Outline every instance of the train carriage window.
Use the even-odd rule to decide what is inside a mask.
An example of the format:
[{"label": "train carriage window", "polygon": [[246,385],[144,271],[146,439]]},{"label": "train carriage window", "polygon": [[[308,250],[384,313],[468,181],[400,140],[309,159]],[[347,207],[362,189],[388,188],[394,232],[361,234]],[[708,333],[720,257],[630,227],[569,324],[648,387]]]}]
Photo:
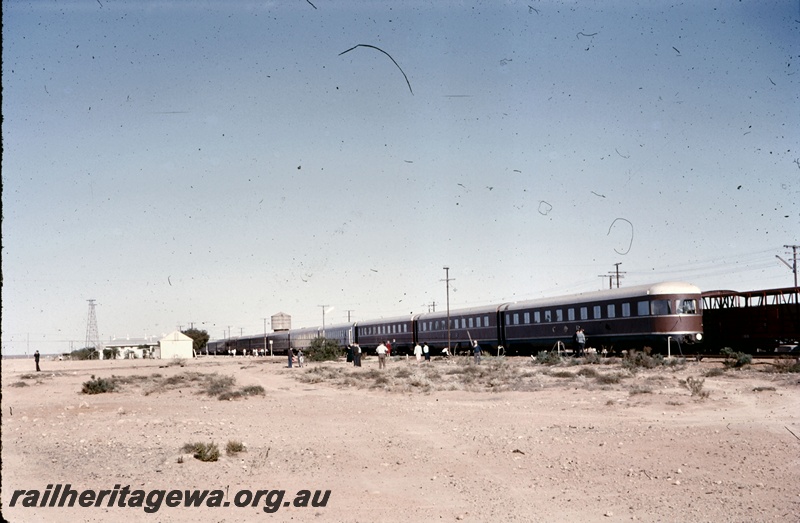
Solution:
[{"label": "train carriage window", "polygon": [[570,321],[574,321],[575,319],[575,309],[573,308],[569,308],[567,312],[568,312],[568,320]]},{"label": "train carriage window", "polygon": [[651,303],[651,311],[653,315],[665,315],[672,314],[671,309],[671,305],[670,300],[662,299],[664,300],[653,300]]},{"label": "train carriage window", "polygon": [[597,305],[593,306],[593,319],[601,319],[602,317],[601,310],[601,306]]},{"label": "train carriage window", "polygon": [[481,319],[480,317],[476,317],[475,320],[477,329],[481,327]]},{"label": "train carriage window", "polygon": [[616,316],[616,309],[615,304],[608,304],[607,307],[607,318],[615,318]]},{"label": "train carriage window", "polygon": [[556,312],[556,321],[561,322],[563,321],[563,310],[559,309],[557,309]]},{"label": "train carriage window", "polygon": [[485,316],[484,319],[484,325],[485,327],[489,327],[490,325],[489,320],[489,316]]},{"label": "train carriage window", "polygon": [[544,316],[545,322],[552,322],[552,313],[550,310],[546,310],[545,312],[544,310]]},{"label": "train carriage window", "polygon": [[463,318],[461,320],[461,327],[462,329],[466,329],[466,320],[467,319]]},{"label": "train carriage window", "polygon": [[534,314],[534,323],[541,323],[541,316],[540,311],[535,311]]},{"label": "train carriage window", "polygon": [[583,320],[587,320],[588,318],[588,308],[586,307],[581,307],[580,310],[580,319]]},{"label": "train carriage window", "polygon": [[469,328],[473,328],[474,324],[474,319],[470,317],[469,319],[468,317],[468,324]]},{"label": "train carriage window", "polygon": [[697,314],[696,300],[692,299],[680,299],[676,301],[676,309],[678,314]]},{"label": "train carriage window", "polygon": [[637,302],[637,315],[640,316],[648,316],[650,310],[649,306],[649,302],[645,301],[639,301],[641,302]]},{"label": "train carriage window", "polygon": [[630,317],[631,315],[631,310],[630,303],[623,303],[622,306],[622,316],[625,317]]},{"label": "train carriage window", "polygon": [[530,324],[530,314],[529,312],[525,312],[523,316],[523,323],[526,324]]}]

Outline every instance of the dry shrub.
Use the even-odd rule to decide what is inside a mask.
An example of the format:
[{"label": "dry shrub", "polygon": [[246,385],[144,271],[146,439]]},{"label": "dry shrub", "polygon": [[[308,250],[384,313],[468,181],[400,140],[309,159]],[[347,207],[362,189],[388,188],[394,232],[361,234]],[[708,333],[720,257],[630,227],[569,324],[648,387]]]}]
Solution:
[{"label": "dry shrub", "polygon": [[702,399],[708,397],[709,392],[703,390],[704,382],[704,378],[695,378],[691,376],[686,379],[685,384],[686,388],[691,391],[691,396],[700,398]]},{"label": "dry shrub", "polygon": [[191,453],[197,459],[204,462],[210,462],[217,461],[220,455],[219,449],[215,443],[211,442],[207,443],[198,442],[196,443],[188,443],[183,446],[182,450],[186,453]]},{"label": "dry shrub", "polygon": [[116,389],[116,385],[114,379],[96,378],[93,374],[90,380],[83,383],[82,389],[82,393],[87,394],[96,394],[112,392]]},{"label": "dry shrub", "polygon": [[800,372],[800,359],[790,358],[782,358],[773,361],[771,366],[766,368],[764,372],[787,373],[796,373]]},{"label": "dry shrub", "polygon": [[596,377],[596,381],[601,384],[607,385],[620,383],[625,376],[624,374],[617,372],[613,373],[603,374],[598,374]]},{"label": "dry shrub", "polygon": [[704,374],[705,377],[717,377],[725,374],[726,370],[726,368],[714,368],[706,371]]},{"label": "dry shrub", "polygon": [[640,385],[635,385],[629,390],[630,395],[646,394],[650,394],[653,392],[651,388],[646,386]]},{"label": "dry shrub", "polygon": [[242,442],[234,440],[229,440],[226,446],[226,455],[234,455],[240,452],[245,452],[245,446]]}]

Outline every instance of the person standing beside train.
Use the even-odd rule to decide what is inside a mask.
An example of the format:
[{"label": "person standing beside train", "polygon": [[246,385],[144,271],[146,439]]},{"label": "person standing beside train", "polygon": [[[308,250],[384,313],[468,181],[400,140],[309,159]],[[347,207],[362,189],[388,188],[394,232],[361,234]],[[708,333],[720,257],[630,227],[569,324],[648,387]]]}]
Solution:
[{"label": "person standing beside train", "polygon": [[421,363],[420,362],[422,358],[423,350],[419,343],[417,343],[414,348],[414,353],[417,363]]},{"label": "person standing beside train", "polygon": [[577,330],[575,334],[576,354],[577,357],[584,357],[584,352],[585,344],[586,340],[584,331],[581,327],[577,327]]},{"label": "person standing beside train", "polygon": [[353,353],[353,360],[354,366],[359,367],[361,367],[361,359],[362,351],[359,344],[355,343],[352,345]]},{"label": "person standing beside train", "polygon": [[292,347],[291,346],[288,350],[288,368],[292,368],[293,364],[294,352]]},{"label": "person standing beside train", "polygon": [[480,364],[481,360],[481,356],[482,350],[477,340],[473,340],[473,346],[474,360],[475,364]]},{"label": "person standing beside train", "polygon": [[427,343],[423,345],[423,354],[424,360],[428,363],[430,363],[430,350],[427,344]]},{"label": "person standing beside train", "polygon": [[379,369],[385,368],[386,364],[387,346],[382,342],[377,346],[376,350],[377,356],[378,354]]}]

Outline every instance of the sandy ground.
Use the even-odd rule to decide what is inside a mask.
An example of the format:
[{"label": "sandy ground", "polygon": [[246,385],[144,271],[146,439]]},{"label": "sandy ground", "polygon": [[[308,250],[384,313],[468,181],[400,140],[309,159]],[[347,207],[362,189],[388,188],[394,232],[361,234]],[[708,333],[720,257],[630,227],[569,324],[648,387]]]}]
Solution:
[{"label": "sandy ground", "polygon": [[[723,366],[718,362],[689,362],[677,369],[642,370],[615,383],[602,384],[590,376],[553,375],[553,370],[521,359],[504,364],[522,367],[526,374],[518,389],[502,391],[462,390],[437,391],[419,383],[386,390],[386,385],[373,387],[378,361],[369,358],[358,371],[344,362],[322,364],[326,369],[351,375],[342,387],[325,380],[313,383],[297,379],[315,367],[287,369],[284,359],[208,358],[187,362],[184,367],[153,360],[75,362],[42,360],[42,373],[35,374],[33,360],[2,360],[2,516],[9,521],[270,521],[321,522],[497,521],[800,522],[800,375],[767,373],[764,364],[705,378],[706,399],[694,398],[681,381]],[[23,495],[10,507],[14,490],[45,492],[48,485],[62,483],[80,491],[123,488],[150,490],[220,489],[224,494],[223,507],[167,507],[165,501],[155,514],[136,507],[25,507]],[[234,376],[237,386],[261,385],[266,394],[226,402],[201,394],[193,386],[157,389],[155,373],[164,378],[188,372]],[[143,377],[110,394],[82,395],[82,383],[94,376],[107,378],[113,375]],[[257,506],[235,507],[235,494],[244,489],[287,492],[274,513],[265,513],[267,494]],[[224,449],[218,462],[202,462],[182,452],[183,444],[211,440]],[[299,491],[331,491],[325,507],[293,506],[291,502]],[[415,362],[391,361],[385,373],[419,373]],[[464,360],[432,363],[440,374],[457,373]],[[229,457],[223,452],[227,441],[242,441],[247,451]],[[602,373],[622,372],[618,366],[592,365]],[[557,369],[574,373],[588,365]]]}]

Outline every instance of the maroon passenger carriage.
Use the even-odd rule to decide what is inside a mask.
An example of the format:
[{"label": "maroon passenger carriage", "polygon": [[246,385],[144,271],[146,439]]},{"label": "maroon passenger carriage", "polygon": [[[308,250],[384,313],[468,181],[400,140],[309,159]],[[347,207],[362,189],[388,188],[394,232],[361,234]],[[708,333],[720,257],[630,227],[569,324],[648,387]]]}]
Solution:
[{"label": "maroon passenger carriage", "polygon": [[471,340],[478,340],[482,350],[494,355],[502,353],[501,341],[502,337],[500,319],[497,312],[502,305],[491,305],[470,308],[451,310],[449,314],[449,330],[448,326],[448,312],[442,311],[422,314],[415,316],[416,338],[421,343],[427,343],[433,355],[441,355],[442,350],[449,345],[453,354],[460,354],[471,353]]},{"label": "maroon passenger carriage", "polygon": [[680,281],[660,283],[512,303],[504,305],[499,309],[501,322],[501,344],[505,346],[507,354],[533,353],[537,350],[554,348],[561,341],[568,348],[572,348],[572,337],[578,327],[583,327],[587,340],[586,346],[612,351],[647,346],[664,353],[670,343],[674,352],[678,352],[683,344],[700,342],[703,338],[702,302],[700,288]]},{"label": "maroon passenger carriage", "polygon": [[380,343],[390,341],[392,348],[392,354],[407,354],[412,348],[414,343],[413,318],[411,315],[384,319],[360,321],[355,324],[356,341],[364,352],[373,352]]}]

